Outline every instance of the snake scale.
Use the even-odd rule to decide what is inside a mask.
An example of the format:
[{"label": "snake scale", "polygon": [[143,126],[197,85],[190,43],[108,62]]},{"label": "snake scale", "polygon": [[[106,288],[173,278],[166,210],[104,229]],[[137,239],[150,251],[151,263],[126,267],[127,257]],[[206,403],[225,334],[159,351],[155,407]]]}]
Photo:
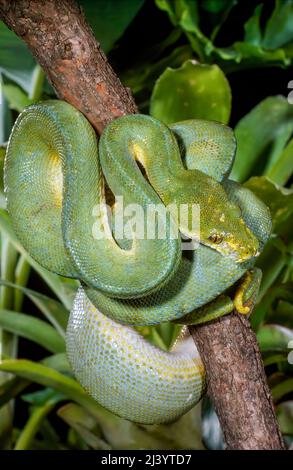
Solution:
[{"label": "snake scale", "polygon": [[[145,115],[123,116],[110,123],[104,131],[98,144],[93,128],[83,115],[68,103],[54,100],[29,106],[19,115],[11,134],[6,154],[4,178],[7,206],[17,235],[24,247],[36,261],[49,270],[64,276],[79,279],[80,284],[69,319],[67,334],[67,354],[75,375],[86,390],[103,406],[122,417],[141,423],[162,423],[171,421],[187,411],[199,401],[205,389],[204,367],[193,343],[186,348],[187,341],[179,341],[170,352],[162,351],[148,342],[132,327],[172,321],[184,324],[206,321],[231,311],[235,303],[226,293],[229,288],[246,276],[270,235],[271,221],[268,209],[253,193],[228,178],[234,160],[236,144],[232,130],[219,123],[200,120],[188,120],[168,127],[158,120]],[[135,237],[127,241],[116,236],[106,216],[103,223],[111,236],[94,238],[95,206],[106,201],[104,181],[115,198],[122,197],[125,205],[138,204],[144,217],[150,205],[161,204],[165,207],[196,204],[200,206],[200,242],[197,250],[181,251],[181,237]],[[179,231],[189,238],[194,236],[188,220],[179,222]],[[165,220],[169,230],[174,222],[174,214],[170,209]],[[158,214],[153,224],[158,228],[162,214]],[[241,304],[248,299],[240,289]],[[115,219],[116,209],[114,204],[112,211]]]}]

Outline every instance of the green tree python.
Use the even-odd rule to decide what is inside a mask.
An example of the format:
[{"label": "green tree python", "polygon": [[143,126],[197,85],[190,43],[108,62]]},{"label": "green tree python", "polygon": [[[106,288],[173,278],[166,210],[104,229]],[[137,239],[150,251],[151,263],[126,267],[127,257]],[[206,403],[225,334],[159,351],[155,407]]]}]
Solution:
[{"label": "green tree python", "polygon": [[[74,374],[86,390],[103,406],[122,417],[140,423],[163,423],[171,421],[186,412],[198,402],[206,388],[204,368],[195,346],[180,340],[169,353],[148,343],[133,327],[172,321],[183,325],[207,321],[230,312],[235,308],[241,313],[248,313],[256,295],[261,273],[252,267],[272,231],[269,210],[253,193],[228,178],[234,159],[236,144],[232,130],[221,123],[198,120],[180,122],[168,127],[154,118],[144,115],[124,116],[113,121],[106,127],[98,143],[93,127],[77,109],[62,101],[53,100],[29,106],[19,115],[11,134],[6,155],[4,180],[7,205],[17,236],[30,255],[44,267],[63,276],[79,279],[80,284],[70,316],[67,332],[67,352]],[[171,236],[171,229],[165,238],[138,237],[134,234],[131,241],[116,237],[107,218],[103,222],[110,236],[93,237],[94,208],[105,201],[105,181],[116,198],[123,197],[124,204],[139,204],[145,216],[149,206],[159,204],[177,208],[182,204],[198,204],[200,208],[200,244],[194,251],[181,251],[181,236]],[[192,239],[193,234],[188,219],[179,223],[179,232]],[[168,210],[165,222],[170,230],[175,214]],[[162,215],[158,214],[154,223],[157,229]],[[233,296],[229,293],[233,285],[239,286]]]}]

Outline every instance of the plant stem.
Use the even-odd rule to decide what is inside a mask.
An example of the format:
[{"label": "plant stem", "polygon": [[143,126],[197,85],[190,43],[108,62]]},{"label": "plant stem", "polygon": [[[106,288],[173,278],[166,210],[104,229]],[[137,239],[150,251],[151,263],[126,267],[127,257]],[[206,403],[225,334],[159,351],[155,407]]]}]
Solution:
[{"label": "plant stem", "polygon": [[32,412],[23,430],[18,438],[14,448],[14,450],[26,450],[30,449],[32,443],[35,436],[38,431],[43,420],[54,407],[57,401],[48,401],[45,405],[36,407]]}]

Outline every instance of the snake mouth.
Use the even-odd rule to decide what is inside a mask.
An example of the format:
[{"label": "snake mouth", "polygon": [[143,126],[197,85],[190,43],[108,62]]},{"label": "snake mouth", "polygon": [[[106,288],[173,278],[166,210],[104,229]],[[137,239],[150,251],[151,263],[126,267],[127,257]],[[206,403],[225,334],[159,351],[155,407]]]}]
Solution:
[{"label": "snake mouth", "polygon": [[248,261],[253,258],[257,257],[260,253],[259,247],[259,243],[249,244],[240,244],[235,242],[231,240],[228,241],[226,240],[219,243],[217,239],[212,241],[208,240],[202,244],[204,244],[207,246],[218,252],[223,256],[231,258],[236,263],[243,263]]},{"label": "snake mouth", "polygon": [[260,251],[256,249],[256,250],[251,251],[247,250],[242,254],[236,254],[239,256],[236,256],[235,261],[238,263],[243,263],[250,260],[250,259],[255,258],[260,255]]},{"label": "snake mouth", "polygon": [[248,245],[245,246],[241,245],[243,246],[238,246],[238,249],[231,254],[231,256],[235,261],[237,263],[243,263],[251,259],[256,257],[260,254],[259,247],[258,245],[257,247]]}]

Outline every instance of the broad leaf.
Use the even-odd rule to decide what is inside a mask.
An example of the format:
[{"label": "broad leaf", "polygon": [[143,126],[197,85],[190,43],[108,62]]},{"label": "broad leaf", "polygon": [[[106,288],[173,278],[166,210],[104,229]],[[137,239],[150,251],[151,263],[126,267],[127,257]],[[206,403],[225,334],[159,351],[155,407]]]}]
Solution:
[{"label": "broad leaf", "polygon": [[270,18],[267,23],[263,42],[263,46],[268,49],[271,49],[283,46],[293,40],[293,0],[276,0],[275,10]]},{"label": "broad leaf", "polygon": [[269,208],[271,213],[273,223],[274,231],[278,231],[278,227],[288,220],[293,213],[293,190],[281,187],[273,183],[266,177],[264,176],[260,177],[252,177],[243,185],[256,194]]},{"label": "broad leaf", "polygon": [[[211,9],[207,8],[206,2],[203,2],[203,9],[208,10],[212,14],[215,21],[217,13],[219,22],[215,27],[210,37],[206,36],[200,27],[199,16],[197,7],[197,3],[189,0],[180,0],[176,1],[168,0],[157,0],[156,2],[159,8],[166,11],[170,19],[174,25],[179,25],[185,33],[191,45],[201,62],[217,62],[226,72],[236,70],[240,68],[249,68],[258,65],[264,66],[279,65],[290,65],[292,57],[292,51],[289,44],[282,49],[278,46],[283,44],[291,38],[292,20],[290,24],[291,11],[289,6],[288,11],[288,19],[286,19],[286,14],[285,9],[279,8],[277,14],[273,15],[268,25],[265,38],[267,43],[271,33],[272,35],[272,41],[274,41],[274,47],[265,48],[261,36],[261,32],[259,26],[260,6],[257,7],[253,15],[245,24],[245,40],[236,42],[226,47],[217,47],[214,43],[215,37],[225,21],[229,12],[237,1],[207,0],[211,5]],[[278,25],[278,21],[282,23],[283,29]],[[286,0],[291,3],[292,0]]]},{"label": "broad leaf", "polygon": [[260,18],[263,6],[264,5],[260,4],[255,9],[254,13],[245,24],[244,26],[245,32],[244,41],[255,45],[258,46],[260,45],[262,39],[262,35],[260,27]]},{"label": "broad leaf", "polygon": [[267,171],[271,167],[278,161],[282,151],[290,137],[293,131],[293,108],[284,97],[278,96],[267,98],[260,103],[245,116],[240,120],[235,129],[235,133],[238,145],[235,162],[231,174],[232,179],[243,182],[251,175],[260,174],[263,170]]},{"label": "broad leaf", "polygon": [[202,65],[188,59],[180,68],[176,69],[167,68],[156,82],[151,99],[150,113],[154,117],[161,120],[167,124],[187,119],[195,118],[213,120],[228,123],[231,109],[231,93],[228,81],[219,67],[215,65]]}]

